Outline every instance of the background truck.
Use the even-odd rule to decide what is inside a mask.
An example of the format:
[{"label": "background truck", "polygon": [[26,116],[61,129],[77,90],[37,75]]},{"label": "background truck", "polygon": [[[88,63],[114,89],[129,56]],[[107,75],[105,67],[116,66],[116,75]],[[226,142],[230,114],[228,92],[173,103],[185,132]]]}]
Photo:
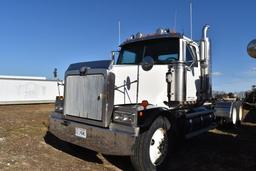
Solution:
[{"label": "background truck", "polygon": [[[158,29],[156,33],[147,35],[140,33],[133,35],[120,45],[120,51],[117,61],[113,60],[108,60],[77,63],[70,65],[65,74],[64,98],[57,98],[56,109],[50,117],[49,131],[62,140],[108,155],[123,155],[130,156],[134,169],[142,171],[161,170],[165,167],[176,140],[190,138],[216,127],[216,119],[214,105],[212,101],[211,62],[210,43],[207,33],[209,26],[207,25],[203,28],[202,35],[202,39],[198,42],[192,40],[181,34],[171,32],[167,29]],[[231,110],[238,110],[236,107]]]},{"label": "background truck", "polygon": [[240,125],[242,120],[243,120],[244,114],[243,105],[243,101],[237,98],[225,98],[221,99],[216,99],[214,100],[215,116],[216,116],[218,125],[222,126],[225,125],[238,126]]},{"label": "background truck", "polygon": [[253,85],[251,90],[250,91],[246,91],[245,94],[245,96],[243,106],[244,108],[249,110],[251,109],[255,109],[256,107],[256,86],[254,85]]}]

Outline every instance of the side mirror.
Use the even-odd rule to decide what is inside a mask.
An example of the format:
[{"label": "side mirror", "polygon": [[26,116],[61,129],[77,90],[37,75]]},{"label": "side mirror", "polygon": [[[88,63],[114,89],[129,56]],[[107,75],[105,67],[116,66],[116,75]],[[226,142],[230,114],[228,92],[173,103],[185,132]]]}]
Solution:
[{"label": "side mirror", "polygon": [[118,52],[119,54],[119,51],[117,50],[115,51],[111,51],[111,58],[114,62],[115,61],[115,57]]},{"label": "side mirror", "polygon": [[250,56],[253,58],[256,58],[256,39],[255,39],[250,42],[249,43],[247,47],[247,52],[249,55]]},{"label": "side mirror", "polygon": [[115,52],[113,51],[111,51],[111,59],[114,60],[115,60]]},{"label": "side mirror", "polygon": [[145,56],[142,61],[142,68],[144,71],[148,71],[152,69],[154,64],[154,59],[150,56]]}]

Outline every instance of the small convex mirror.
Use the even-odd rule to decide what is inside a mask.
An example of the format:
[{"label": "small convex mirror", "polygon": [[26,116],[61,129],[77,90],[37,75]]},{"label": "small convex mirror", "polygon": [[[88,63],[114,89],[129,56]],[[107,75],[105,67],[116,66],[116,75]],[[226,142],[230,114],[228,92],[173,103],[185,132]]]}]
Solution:
[{"label": "small convex mirror", "polygon": [[142,68],[144,71],[148,71],[151,70],[154,64],[154,59],[150,56],[145,56],[142,61],[142,65],[141,63],[142,67]]},{"label": "small convex mirror", "polygon": [[129,91],[131,87],[131,83],[129,75],[126,79],[126,86]]},{"label": "small convex mirror", "polygon": [[252,40],[248,45],[247,48],[247,52],[252,58],[256,58],[256,39]]}]

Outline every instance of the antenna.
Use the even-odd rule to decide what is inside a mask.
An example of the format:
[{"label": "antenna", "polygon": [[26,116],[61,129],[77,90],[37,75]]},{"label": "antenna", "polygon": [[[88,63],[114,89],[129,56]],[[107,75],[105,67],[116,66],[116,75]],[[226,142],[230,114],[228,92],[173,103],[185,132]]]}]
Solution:
[{"label": "antenna", "polygon": [[192,20],[192,0],[190,0],[190,6],[189,4],[190,8],[190,36],[192,40],[192,31],[193,33],[192,27],[192,23],[193,25]]},{"label": "antenna", "polygon": [[177,20],[177,10],[175,10],[174,17],[174,30],[172,30],[176,32],[176,28]]},{"label": "antenna", "polygon": [[122,22],[118,21],[118,47],[120,45],[121,41],[121,23]]}]

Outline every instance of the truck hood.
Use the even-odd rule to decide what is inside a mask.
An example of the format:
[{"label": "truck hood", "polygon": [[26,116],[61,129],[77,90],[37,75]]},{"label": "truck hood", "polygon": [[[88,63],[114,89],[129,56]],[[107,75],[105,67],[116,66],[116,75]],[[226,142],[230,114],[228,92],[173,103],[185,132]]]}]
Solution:
[{"label": "truck hood", "polygon": [[85,67],[89,69],[110,69],[112,65],[112,60],[98,60],[100,61],[95,61],[85,62],[75,63],[70,65],[67,70],[68,71],[80,70],[83,67]]}]

